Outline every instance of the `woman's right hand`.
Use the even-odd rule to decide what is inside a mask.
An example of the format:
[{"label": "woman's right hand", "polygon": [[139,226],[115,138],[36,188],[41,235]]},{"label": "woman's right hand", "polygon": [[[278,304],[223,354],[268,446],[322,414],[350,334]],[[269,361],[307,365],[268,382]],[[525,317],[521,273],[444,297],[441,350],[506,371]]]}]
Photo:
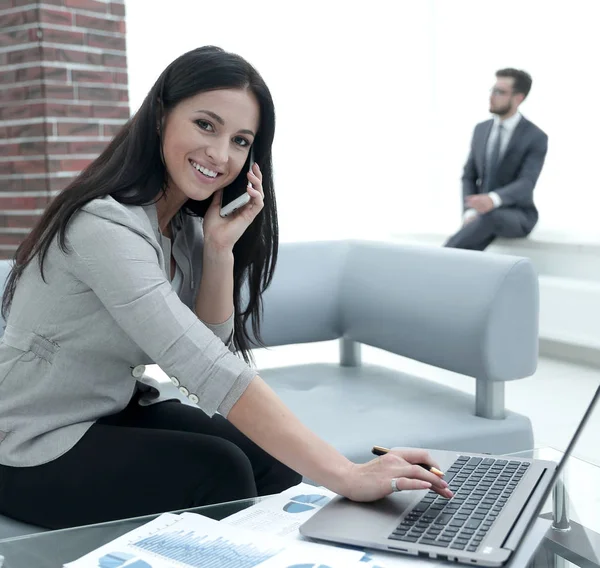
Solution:
[{"label": "woman's right hand", "polygon": [[393,450],[382,456],[363,464],[353,464],[347,474],[346,485],[344,496],[355,501],[373,501],[381,498],[393,492],[391,480],[396,479],[397,490],[408,490],[431,489],[446,498],[450,498],[454,495],[448,488],[448,484],[441,478],[422,467],[415,464],[424,463],[439,468],[426,450],[408,448]]}]

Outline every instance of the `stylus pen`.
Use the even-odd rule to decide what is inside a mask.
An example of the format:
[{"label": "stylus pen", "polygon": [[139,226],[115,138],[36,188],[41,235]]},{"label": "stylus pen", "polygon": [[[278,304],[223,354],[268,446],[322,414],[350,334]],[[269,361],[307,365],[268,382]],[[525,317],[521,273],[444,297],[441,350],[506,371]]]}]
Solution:
[{"label": "stylus pen", "polygon": [[[419,463],[415,464],[431,472],[439,477],[443,477],[444,473],[438,469],[434,467],[424,463]],[[375,446],[371,449],[373,454],[379,456],[389,453],[390,449],[383,447],[379,446]]]}]

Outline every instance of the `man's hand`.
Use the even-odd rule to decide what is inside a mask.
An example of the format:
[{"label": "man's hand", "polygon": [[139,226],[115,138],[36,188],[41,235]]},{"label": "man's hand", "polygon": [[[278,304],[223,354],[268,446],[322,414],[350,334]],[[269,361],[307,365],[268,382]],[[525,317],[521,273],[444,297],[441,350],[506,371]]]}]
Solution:
[{"label": "man's hand", "polygon": [[488,213],[494,209],[494,203],[491,197],[487,194],[479,194],[477,195],[471,195],[466,198],[465,203],[466,206],[475,210],[479,213],[482,214]]}]

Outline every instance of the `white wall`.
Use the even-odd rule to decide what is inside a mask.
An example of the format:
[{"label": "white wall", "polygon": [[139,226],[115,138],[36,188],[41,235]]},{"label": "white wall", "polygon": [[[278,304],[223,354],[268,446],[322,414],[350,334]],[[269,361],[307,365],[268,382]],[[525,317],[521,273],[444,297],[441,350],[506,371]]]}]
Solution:
[{"label": "white wall", "polygon": [[534,0],[381,0],[374,2],[330,0],[308,0],[293,4],[279,0],[231,0],[207,3],[178,0],[161,3],[126,0],[131,110],[135,110],[164,67],[184,51],[210,43],[241,54],[258,68],[272,90],[278,118],[274,157],[282,239],[286,240],[368,236],[383,237],[399,231],[453,231],[460,215],[460,177],[474,123],[487,118],[487,99],[496,68],[510,66],[526,68],[534,77],[534,87],[522,110],[551,136],[547,163],[536,191],[542,216],[540,229],[596,232],[599,184],[594,165],[600,149],[600,119],[596,108],[600,82],[596,68],[600,39],[594,27],[600,13],[598,0],[575,0],[553,3]]}]

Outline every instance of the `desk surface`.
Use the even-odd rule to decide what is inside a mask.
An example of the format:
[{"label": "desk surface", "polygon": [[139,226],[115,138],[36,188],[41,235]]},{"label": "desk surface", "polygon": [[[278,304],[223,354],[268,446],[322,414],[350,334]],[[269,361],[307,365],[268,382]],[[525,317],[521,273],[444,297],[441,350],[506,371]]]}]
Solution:
[{"label": "desk surface", "polygon": [[[157,518],[159,514],[151,515],[67,529],[45,532],[2,540],[0,542],[0,555],[4,557],[4,564],[0,568],[61,568],[64,563],[71,562],[97,548]],[[239,511],[248,508],[262,499],[256,498],[189,509],[185,511],[201,514],[216,520],[220,520]],[[173,511],[177,513],[184,511]]]}]

